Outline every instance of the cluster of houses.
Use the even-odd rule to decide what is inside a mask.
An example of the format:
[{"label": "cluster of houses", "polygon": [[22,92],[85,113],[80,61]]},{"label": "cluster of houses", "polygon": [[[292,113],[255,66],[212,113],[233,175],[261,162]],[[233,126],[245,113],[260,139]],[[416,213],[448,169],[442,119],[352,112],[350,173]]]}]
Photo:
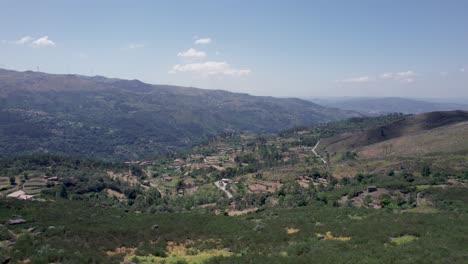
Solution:
[{"label": "cluster of houses", "polygon": [[[23,190],[18,190],[6,195],[6,198],[10,198],[24,200],[30,200],[34,198],[34,195],[32,195],[27,193]],[[59,178],[56,176],[49,177],[47,176],[43,176],[44,184],[46,182],[54,184],[58,184]],[[23,184],[23,188],[28,188],[27,186],[28,182],[27,182]]]}]

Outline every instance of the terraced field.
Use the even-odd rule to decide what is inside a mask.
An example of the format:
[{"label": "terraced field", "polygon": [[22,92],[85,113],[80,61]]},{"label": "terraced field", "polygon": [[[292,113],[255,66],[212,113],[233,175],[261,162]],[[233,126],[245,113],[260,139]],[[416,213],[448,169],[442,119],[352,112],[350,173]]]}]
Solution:
[{"label": "terraced field", "polygon": [[34,179],[27,180],[23,185],[23,189],[26,194],[31,195],[37,195],[41,193],[42,191],[43,190],[47,188],[47,183],[45,180],[38,178],[32,178]]},{"label": "terraced field", "polygon": [[8,189],[12,187],[10,184],[10,182],[8,178],[6,177],[0,177],[0,191],[3,191]]}]

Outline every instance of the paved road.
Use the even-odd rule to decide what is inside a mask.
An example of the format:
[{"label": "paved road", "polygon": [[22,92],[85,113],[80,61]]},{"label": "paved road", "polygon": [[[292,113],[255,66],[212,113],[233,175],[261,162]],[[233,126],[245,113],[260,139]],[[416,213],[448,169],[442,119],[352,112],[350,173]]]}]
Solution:
[{"label": "paved road", "polygon": [[228,198],[232,198],[233,196],[230,192],[226,190],[224,183],[220,180],[218,181],[217,181],[214,183],[216,187],[225,192],[228,197]]},{"label": "paved road", "polygon": [[320,158],[324,164],[327,164],[326,160],[321,157],[316,151],[316,149],[318,146],[320,142],[320,140],[318,140],[318,141],[314,147],[313,147],[312,151],[316,157]]}]

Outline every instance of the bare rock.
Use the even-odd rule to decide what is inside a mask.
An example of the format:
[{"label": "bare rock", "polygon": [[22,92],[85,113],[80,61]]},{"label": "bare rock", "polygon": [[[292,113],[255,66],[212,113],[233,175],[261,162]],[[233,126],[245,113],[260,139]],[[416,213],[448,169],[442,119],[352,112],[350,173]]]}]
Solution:
[{"label": "bare rock", "polygon": [[22,224],[28,222],[24,219],[20,218],[15,218],[17,219],[9,219],[7,222],[8,225],[15,225]]}]

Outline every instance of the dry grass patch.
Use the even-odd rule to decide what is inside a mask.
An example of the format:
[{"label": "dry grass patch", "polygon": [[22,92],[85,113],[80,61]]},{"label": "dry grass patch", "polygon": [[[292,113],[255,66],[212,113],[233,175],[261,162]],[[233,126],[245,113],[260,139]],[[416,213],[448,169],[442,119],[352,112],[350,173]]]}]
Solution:
[{"label": "dry grass patch", "polygon": [[138,248],[136,248],[118,247],[112,251],[108,251],[105,253],[109,256],[113,256],[121,254],[128,255],[134,255],[137,249]]},{"label": "dry grass patch", "polygon": [[208,260],[214,257],[223,256],[232,256],[235,254],[228,250],[218,249],[213,249],[205,250],[201,251],[193,247],[195,242],[191,240],[188,240],[184,243],[180,243],[178,244],[172,241],[168,241],[166,249],[167,253],[167,257],[160,257],[151,255],[145,256],[137,256],[133,254],[129,255],[125,259],[129,261],[136,261],[139,263],[157,263],[174,264],[179,263],[200,264],[204,263]]},{"label": "dry grass patch", "polygon": [[408,243],[420,239],[417,236],[411,235],[406,234],[398,237],[394,237],[390,238],[392,244],[400,245]]},{"label": "dry grass patch", "polygon": [[287,234],[291,235],[292,234],[298,233],[299,231],[299,229],[293,228],[286,228],[286,230]]},{"label": "dry grass patch", "polygon": [[248,209],[240,210],[227,210],[227,212],[228,216],[236,216],[243,215],[255,212],[259,209],[257,208],[246,208]]},{"label": "dry grass patch", "polygon": [[328,231],[324,234],[317,233],[316,236],[321,240],[326,240],[343,241],[349,241],[353,238],[349,237],[346,237],[334,236],[331,231]]}]

